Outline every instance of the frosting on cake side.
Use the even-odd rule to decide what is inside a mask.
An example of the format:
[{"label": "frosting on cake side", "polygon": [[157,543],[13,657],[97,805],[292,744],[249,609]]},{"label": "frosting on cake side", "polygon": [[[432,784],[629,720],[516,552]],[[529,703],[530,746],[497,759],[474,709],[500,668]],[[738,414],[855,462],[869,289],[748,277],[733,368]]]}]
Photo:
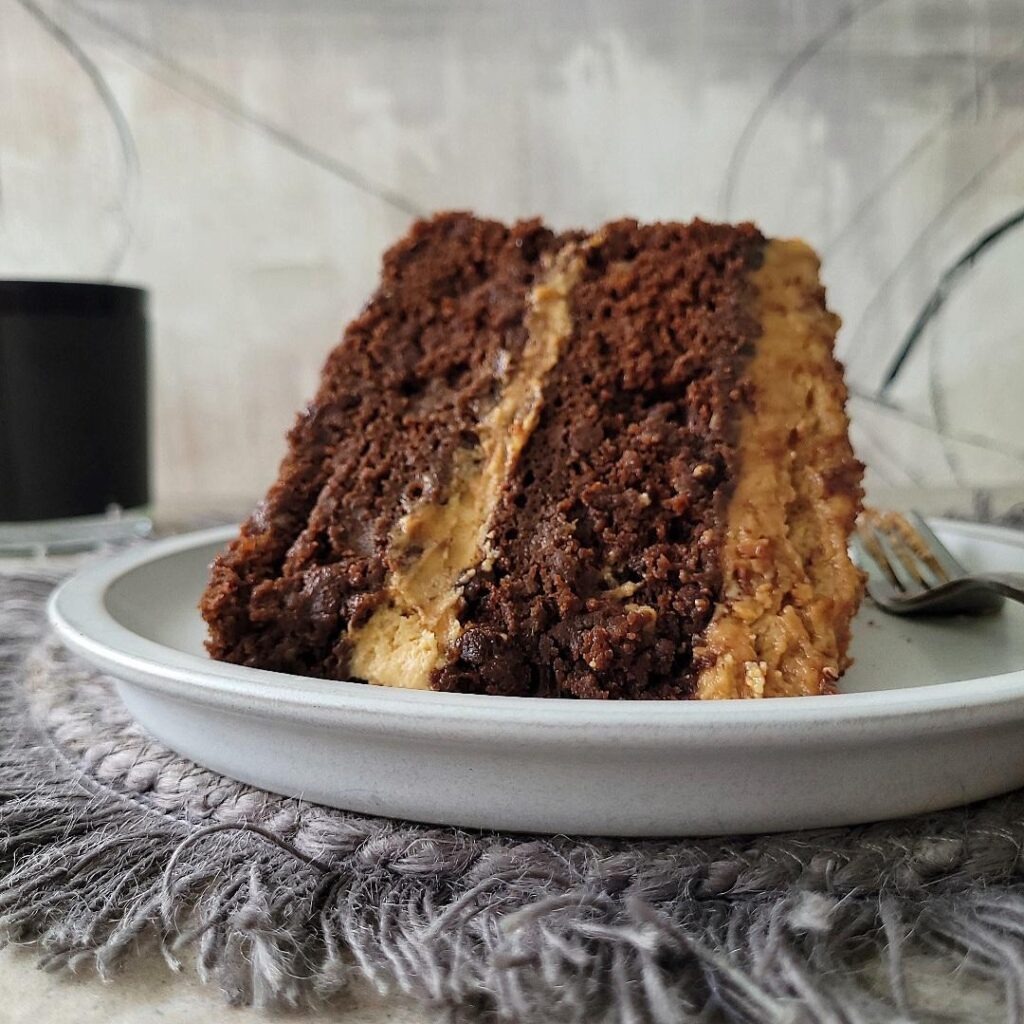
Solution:
[{"label": "frosting on cake side", "polygon": [[701,698],[760,697],[815,694],[832,689],[847,664],[848,628],[862,596],[862,576],[849,560],[846,543],[859,507],[859,467],[849,445],[843,378],[832,354],[839,318],[825,309],[815,253],[803,242],[774,240],[766,244],[763,265],[752,275],[762,333],[745,375],[752,389],[752,403],[739,422],[739,460],[734,489],[728,508],[722,550],[722,599],[696,654],[705,666],[698,674],[696,696]]}]

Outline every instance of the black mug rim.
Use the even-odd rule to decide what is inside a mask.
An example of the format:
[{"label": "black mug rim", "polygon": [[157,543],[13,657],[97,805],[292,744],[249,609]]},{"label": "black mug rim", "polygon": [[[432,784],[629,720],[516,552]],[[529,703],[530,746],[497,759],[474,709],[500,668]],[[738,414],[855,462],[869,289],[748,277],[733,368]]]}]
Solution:
[{"label": "black mug rim", "polygon": [[49,314],[81,316],[91,315],[110,316],[146,315],[147,290],[138,286],[79,280],[19,279],[0,279],[0,315],[30,315]]}]

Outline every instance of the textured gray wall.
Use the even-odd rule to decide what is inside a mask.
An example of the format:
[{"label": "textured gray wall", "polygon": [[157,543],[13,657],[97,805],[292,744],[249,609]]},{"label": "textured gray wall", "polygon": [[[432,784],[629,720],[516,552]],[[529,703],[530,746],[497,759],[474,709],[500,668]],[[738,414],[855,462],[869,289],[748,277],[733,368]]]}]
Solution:
[{"label": "textured gray wall", "polygon": [[[374,285],[380,251],[421,211],[456,206],[508,218],[539,213],[558,225],[589,224],[627,213],[644,218],[756,218],[768,233],[803,235],[821,250],[832,304],[845,318],[840,347],[851,376],[856,442],[875,483],[1012,483],[1024,477],[1024,232],[1012,219],[1024,206],[1024,6],[1017,0],[979,2],[760,0],[509,2],[174,2],[168,0],[0,0],[0,275],[109,277],[152,287],[155,336],[158,492],[171,500],[248,497],[267,484],[281,451],[283,431],[312,389],[323,356]],[[881,388],[916,320],[932,298],[932,310],[892,385]],[[948,293],[940,304],[933,293],[945,274]]]}]

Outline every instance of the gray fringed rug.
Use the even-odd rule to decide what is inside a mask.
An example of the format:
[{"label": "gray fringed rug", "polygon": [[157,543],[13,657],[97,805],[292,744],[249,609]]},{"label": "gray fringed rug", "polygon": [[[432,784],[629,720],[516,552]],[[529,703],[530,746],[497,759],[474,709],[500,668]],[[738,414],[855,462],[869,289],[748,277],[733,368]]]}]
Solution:
[{"label": "gray fringed rug", "polygon": [[[898,823],[770,837],[671,841],[621,841],[515,837],[395,822],[306,805],[243,786],[199,768],[150,740],[122,709],[112,682],[73,658],[45,634],[43,605],[58,576],[43,569],[0,577],[0,922],[4,939],[37,942],[45,967],[93,965],[106,976],[146,940],[156,940],[172,968],[193,957],[202,978],[220,986],[229,1001],[296,1004],[328,996],[361,971],[383,990],[406,992],[459,1019],[592,1022],[767,1021],[832,1024],[930,1019],[909,1005],[901,963],[919,948],[1003,984],[1010,1022],[1024,1016],[1024,791],[963,809]],[[862,968],[881,953],[886,968],[866,985]]]}]

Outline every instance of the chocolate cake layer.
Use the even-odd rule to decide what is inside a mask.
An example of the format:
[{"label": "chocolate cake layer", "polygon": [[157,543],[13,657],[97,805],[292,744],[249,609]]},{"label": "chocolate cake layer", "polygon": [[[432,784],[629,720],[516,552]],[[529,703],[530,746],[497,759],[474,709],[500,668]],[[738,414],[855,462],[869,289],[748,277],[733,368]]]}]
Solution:
[{"label": "chocolate cake layer", "polygon": [[512,695],[663,699],[785,695],[828,690],[845,666],[850,620],[860,596],[860,579],[846,555],[846,539],[860,501],[860,467],[849,448],[841,373],[831,354],[837,320],[825,309],[813,253],[798,243],[767,242],[751,225],[611,223],[596,233],[557,236],[534,221],[511,227],[450,213],[421,224],[386,256],[381,289],[329,359],[317,398],[293,430],[279,480],[228,551],[217,560],[203,605],[213,656],[249,665],[386,685]]},{"label": "chocolate cake layer", "polygon": [[327,361],[317,396],[293,426],[279,478],[226,552],[216,559],[201,610],[210,627],[208,648],[213,657],[250,666],[339,679],[350,674],[348,634],[389,598],[386,587],[392,566],[391,533],[398,518],[423,501],[444,500],[454,459],[500,396],[507,367],[518,358],[527,339],[526,301],[544,255],[559,247],[559,239],[536,221],[509,227],[463,214],[444,214],[422,223],[385,255],[380,288]]}]

